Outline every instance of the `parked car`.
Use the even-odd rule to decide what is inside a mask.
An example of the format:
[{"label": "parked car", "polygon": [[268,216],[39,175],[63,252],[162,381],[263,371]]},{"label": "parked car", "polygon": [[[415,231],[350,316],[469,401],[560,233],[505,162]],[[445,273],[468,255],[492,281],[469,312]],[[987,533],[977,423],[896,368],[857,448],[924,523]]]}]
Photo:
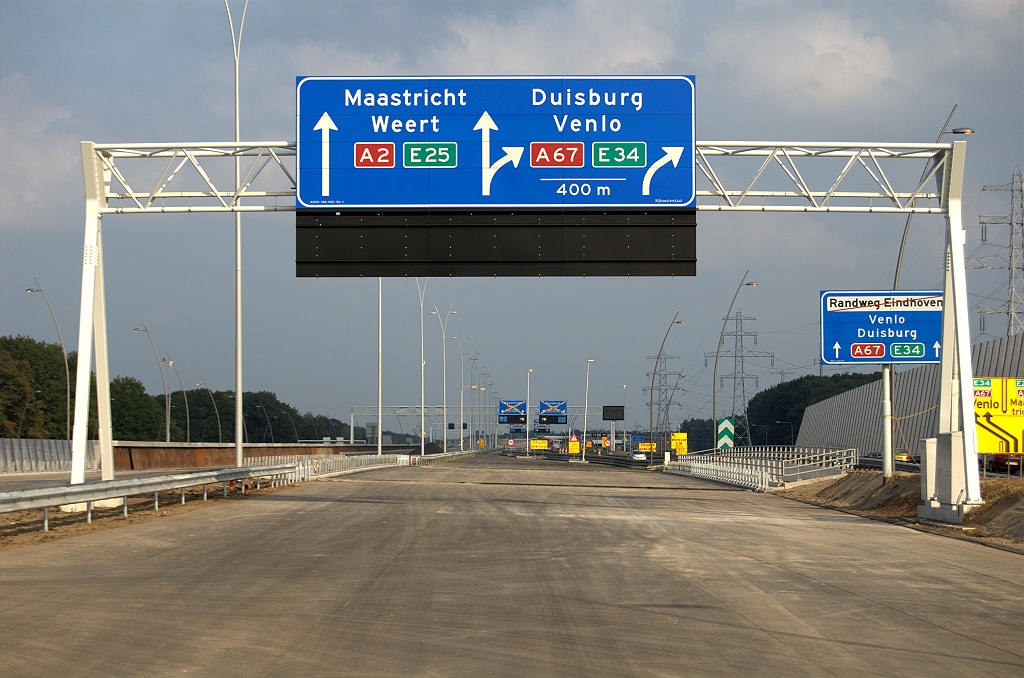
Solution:
[{"label": "parked car", "polygon": [[646,458],[646,453],[637,451],[630,453],[629,459],[636,461],[646,461],[647,457]]},{"label": "parked car", "polygon": [[985,455],[985,458],[989,459],[988,464],[988,470],[993,472],[1002,473],[1009,475],[1020,475],[1021,471],[1021,460],[1023,455]]}]

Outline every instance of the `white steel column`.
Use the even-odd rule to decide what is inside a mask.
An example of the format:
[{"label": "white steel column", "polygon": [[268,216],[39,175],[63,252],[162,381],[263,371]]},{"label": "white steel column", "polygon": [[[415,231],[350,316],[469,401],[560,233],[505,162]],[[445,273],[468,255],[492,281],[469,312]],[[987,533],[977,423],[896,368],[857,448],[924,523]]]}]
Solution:
[{"label": "white steel column", "polygon": [[892,445],[892,413],[890,373],[889,366],[885,365],[882,371],[882,386],[883,394],[882,409],[884,430],[883,435],[883,453],[882,457],[883,475],[883,485],[892,477],[894,469],[894,459]]},{"label": "white steel column", "polygon": [[105,481],[114,479],[114,473],[112,443],[112,428],[106,315],[105,310],[105,290],[102,235],[102,219],[97,226],[97,237],[96,276],[93,311],[98,415],[98,438],[102,479]]},{"label": "white steel column", "polygon": [[377,396],[377,452],[378,456],[382,455],[382,277],[378,277],[378,324],[377,361],[377,379],[378,383]]},{"label": "white steel column", "polygon": [[980,504],[981,500],[977,453],[977,437],[973,414],[973,376],[969,324],[969,303],[965,278],[966,274],[964,250],[966,234],[962,226],[961,208],[963,176],[966,147],[966,141],[954,141],[948,177],[947,200],[947,224],[950,247],[956,339],[956,362],[959,380],[960,427],[963,432],[965,496],[965,504]]},{"label": "white steel column", "polygon": [[88,440],[88,427],[90,392],[94,307],[97,258],[97,238],[100,216],[99,211],[105,204],[104,176],[94,150],[94,143],[85,141],[81,143],[85,189],[85,228],[82,265],[82,278],[76,375],[75,406],[72,440],[72,455],[71,484],[79,484],[84,482]]}]

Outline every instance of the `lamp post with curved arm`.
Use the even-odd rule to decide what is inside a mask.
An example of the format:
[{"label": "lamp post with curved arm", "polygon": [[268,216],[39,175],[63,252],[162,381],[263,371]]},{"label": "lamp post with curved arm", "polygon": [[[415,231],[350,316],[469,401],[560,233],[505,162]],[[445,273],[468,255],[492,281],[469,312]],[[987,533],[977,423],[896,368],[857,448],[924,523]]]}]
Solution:
[{"label": "lamp post with curved arm", "polygon": [[179,381],[179,385],[183,395],[184,404],[186,412],[186,442],[190,442],[190,417],[186,391],[183,386],[183,383],[171,357],[167,354],[166,362],[169,366],[169,370],[173,370]]},{"label": "lamp post with curved arm", "polygon": [[[257,404],[257,408],[262,410],[264,414],[267,421],[269,430],[270,430],[271,440],[272,444],[274,441],[274,436],[272,426],[269,415],[262,403],[258,400]],[[265,443],[265,437],[264,440]]]},{"label": "lamp post with curved arm", "polygon": [[[674,324],[685,324],[685,321],[677,321],[679,313],[678,311],[673,318],[669,325],[658,352],[655,365],[652,374],[652,382],[650,394],[649,438],[651,442],[648,464],[649,468],[653,466],[653,459],[655,447],[653,433],[653,408],[655,381],[657,375],[658,367],[662,354],[665,343]],[[667,446],[664,451],[666,465],[670,460],[670,456]]]},{"label": "lamp post with curved arm", "polygon": [[[235,464],[238,468],[243,465],[243,435],[245,426],[242,408],[243,395],[242,376],[242,275],[241,212],[235,211],[235,218],[235,400]],[[239,69],[240,51],[248,0],[243,5],[237,38],[234,29],[233,22],[228,1],[224,0],[231,34],[234,66],[234,120],[235,142],[240,142],[240,102]],[[241,192],[241,158],[236,153],[234,161],[234,175],[236,192]],[[236,198],[236,205],[240,201]]]},{"label": "lamp post with curved arm", "polygon": [[588,359],[587,362],[584,415],[582,449],[582,456],[581,461],[586,463],[587,422],[588,409],[589,403],[589,376],[591,364],[596,361],[593,359]]},{"label": "lamp post with curved arm", "polygon": [[149,339],[158,363],[158,368],[160,371],[165,397],[165,422],[166,442],[170,442],[170,406],[168,386],[163,370],[163,362],[160,358],[153,339],[149,331],[144,322],[140,319],[142,326],[141,328],[134,328],[134,332],[145,332]]},{"label": "lamp post with curved arm", "polygon": [[[459,381],[460,385],[459,390],[459,452],[465,451],[465,435],[462,431],[466,421],[463,409],[465,401],[464,399],[466,392],[466,355],[468,355],[462,347],[462,341],[459,337],[459,333],[457,331],[452,338],[459,343],[459,358],[460,374]],[[473,335],[468,337],[472,339]]]},{"label": "lamp post with curved arm", "polygon": [[450,308],[442,322],[439,312],[435,304],[434,310],[430,313],[437,316],[440,324],[442,337],[443,367],[443,418],[444,422],[443,427],[443,452],[447,453],[448,442],[447,425],[447,388],[446,365],[446,328],[450,315],[458,313]]},{"label": "lamp post with curved arm", "polygon": [[793,433],[794,431],[792,422],[776,420],[775,423],[778,424],[788,424],[790,429],[790,446],[794,446],[794,437]]},{"label": "lamp post with curved arm", "polygon": [[211,390],[200,375],[200,381],[196,382],[196,386],[202,386],[206,388],[210,397],[217,418],[218,428],[218,443],[222,443],[222,436],[221,423],[217,406]]},{"label": "lamp post with curved arm", "polygon": [[421,397],[420,408],[420,434],[421,442],[420,446],[421,456],[425,456],[425,444],[426,440],[425,421],[425,371],[424,348],[424,328],[423,305],[426,286],[429,278],[425,279],[421,288],[418,278],[415,278],[419,297],[419,303],[420,311],[419,315],[420,327],[420,373]]},{"label": "lamp post with curved arm", "polygon": [[66,439],[71,440],[71,417],[70,380],[67,353],[61,331],[52,308],[44,291],[39,283],[37,278],[33,277],[37,287],[25,289],[29,293],[38,292],[42,294],[45,302],[50,312],[55,325],[62,350],[66,376]]},{"label": "lamp post with curved arm", "polygon": [[728,320],[731,315],[731,312],[739,293],[743,286],[757,287],[758,282],[746,282],[746,278],[749,274],[749,270],[747,270],[740,282],[730,304],[729,309],[723,323],[719,341],[716,347],[715,361],[713,373],[712,396],[712,415],[713,441],[716,448],[718,444],[717,441],[717,372],[721,349]]}]

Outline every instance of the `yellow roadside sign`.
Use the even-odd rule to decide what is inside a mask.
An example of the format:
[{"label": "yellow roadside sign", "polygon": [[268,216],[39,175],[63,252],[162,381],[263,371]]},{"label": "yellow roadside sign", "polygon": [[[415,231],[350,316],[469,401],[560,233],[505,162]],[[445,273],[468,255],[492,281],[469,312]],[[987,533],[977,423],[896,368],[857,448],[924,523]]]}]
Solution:
[{"label": "yellow roadside sign", "polygon": [[530,450],[547,450],[549,446],[549,440],[541,438],[543,439],[530,439]]},{"label": "yellow roadside sign", "polygon": [[640,442],[639,445],[639,452],[648,452],[657,451],[657,442]]},{"label": "yellow roadside sign", "polygon": [[688,454],[688,434],[685,432],[673,432],[671,435],[671,448],[678,454]]},{"label": "yellow roadside sign", "polygon": [[572,433],[569,440],[568,447],[569,454],[580,454],[580,443],[578,438],[576,434]]},{"label": "yellow roadside sign", "polygon": [[1021,454],[1021,442],[1024,437],[1024,379],[1008,378],[980,377],[973,379],[974,413],[978,442],[978,454]]}]

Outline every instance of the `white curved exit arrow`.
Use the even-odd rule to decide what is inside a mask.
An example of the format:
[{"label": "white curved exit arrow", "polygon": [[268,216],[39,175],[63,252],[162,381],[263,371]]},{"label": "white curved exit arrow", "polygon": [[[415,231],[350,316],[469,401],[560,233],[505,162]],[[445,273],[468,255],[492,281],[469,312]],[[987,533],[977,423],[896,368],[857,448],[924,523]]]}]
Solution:
[{"label": "white curved exit arrow", "polygon": [[668,147],[661,147],[667,154],[650,166],[644,177],[642,187],[642,195],[646,196],[650,195],[650,184],[654,174],[662,167],[671,161],[674,167],[676,167],[684,150],[684,147]]},{"label": "white curved exit arrow", "polygon": [[506,154],[491,166],[490,161],[490,131],[499,129],[487,112],[485,110],[473,129],[481,131],[482,139],[482,196],[489,196],[491,182],[495,174],[501,167],[510,162],[517,168],[526,147],[501,147]]}]

